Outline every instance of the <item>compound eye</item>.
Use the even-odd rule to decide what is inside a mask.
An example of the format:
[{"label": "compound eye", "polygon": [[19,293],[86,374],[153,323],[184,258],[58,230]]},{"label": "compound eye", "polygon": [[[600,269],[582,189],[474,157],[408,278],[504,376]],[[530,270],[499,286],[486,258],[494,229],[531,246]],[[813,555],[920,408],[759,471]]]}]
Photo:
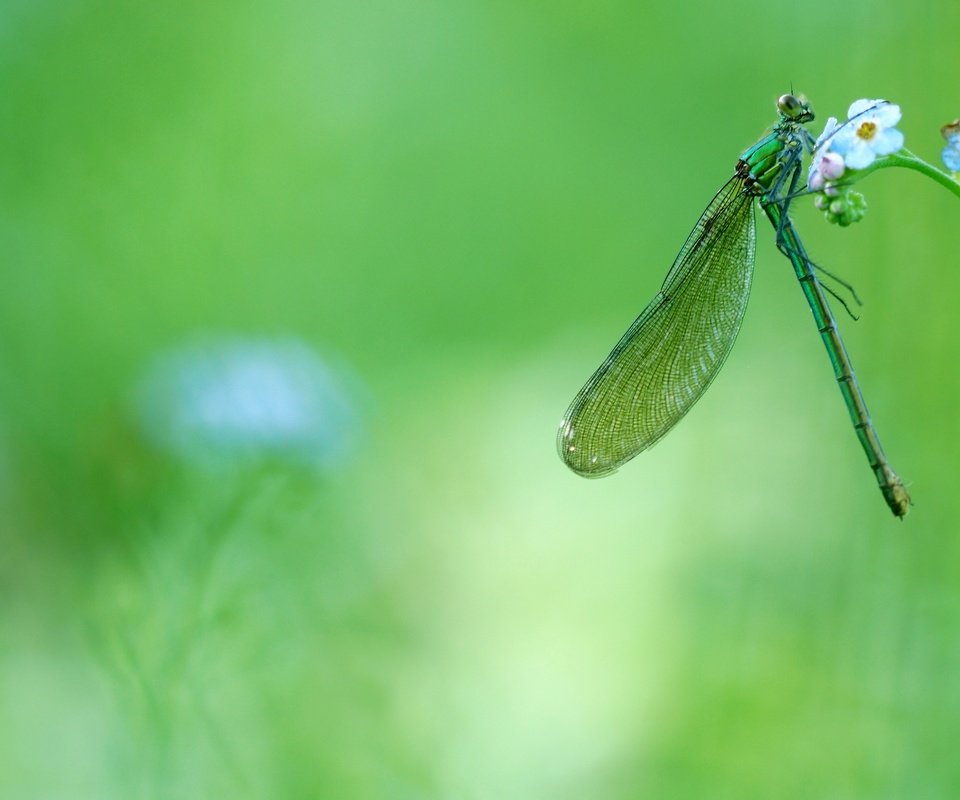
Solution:
[{"label": "compound eye", "polygon": [[794,118],[800,115],[803,111],[803,104],[796,97],[791,94],[784,94],[778,100],[777,105],[780,112],[785,116],[790,118]]}]

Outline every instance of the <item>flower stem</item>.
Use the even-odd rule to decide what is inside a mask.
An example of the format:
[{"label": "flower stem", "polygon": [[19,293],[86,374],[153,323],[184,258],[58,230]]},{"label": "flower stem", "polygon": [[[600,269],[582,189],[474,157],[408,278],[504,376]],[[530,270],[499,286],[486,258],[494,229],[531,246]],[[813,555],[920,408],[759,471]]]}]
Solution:
[{"label": "flower stem", "polygon": [[876,170],[889,167],[903,167],[915,170],[931,178],[955,194],[960,198],[960,182],[947,173],[940,170],[916,156],[911,152],[904,148],[897,153],[878,159],[871,165],[861,170],[856,171],[854,180],[850,183],[856,182]]}]

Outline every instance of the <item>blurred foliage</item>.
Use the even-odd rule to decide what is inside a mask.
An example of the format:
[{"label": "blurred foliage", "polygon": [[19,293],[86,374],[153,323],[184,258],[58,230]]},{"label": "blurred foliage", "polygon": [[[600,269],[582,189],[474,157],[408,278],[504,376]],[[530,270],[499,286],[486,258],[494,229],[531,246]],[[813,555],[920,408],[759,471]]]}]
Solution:
[{"label": "blurred foliage", "polygon": [[[908,481],[917,506],[902,525],[890,517],[860,452],[795,278],[761,224],[754,295],[737,347],[716,384],[685,422],[653,451],[601,483],[578,480],[555,458],[554,429],[571,396],[659,285],[679,245],[742,151],[774,121],[774,98],[790,88],[806,92],[822,120],[860,97],[886,97],[903,105],[907,146],[932,161],[942,148],[939,126],[960,114],[957,4],[759,4],[383,0],[260,3],[9,0],[0,5],[2,131],[0,237],[7,267],[0,299],[0,795],[6,798],[332,797],[345,798],[951,798],[960,784],[954,745],[960,732],[960,438],[953,398],[960,392],[956,199],[917,175],[889,169],[863,183],[871,211],[859,226],[839,232],[801,201],[795,217],[813,257],[854,283],[866,303],[861,320],[840,323],[891,460]],[[136,423],[135,394],[152,359],[208,336],[297,337],[349,374],[365,432],[354,451],[325,471],[280,462],[211,469],[153,450]]]}]

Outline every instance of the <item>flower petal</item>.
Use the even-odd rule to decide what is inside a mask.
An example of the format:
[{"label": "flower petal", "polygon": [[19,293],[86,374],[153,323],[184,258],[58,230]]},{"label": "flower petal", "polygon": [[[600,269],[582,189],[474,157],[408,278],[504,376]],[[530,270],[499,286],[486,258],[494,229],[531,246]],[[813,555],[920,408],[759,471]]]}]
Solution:
[{"label": "flower petal", "polygon": [[886,101],[878,99],[873,100],[864,98],[853,102],[848,109],[848,119],[852,118],[864,112],[873,107],[877,106],[886,102]]},{"label": "flower petal", "polygon": [[872,164],[876,157],[870,146],[866,143],[858,140],[853,143],[845,157],[846,166],[853,169],[862,169]]},{"label": "flower petal", "polygon": [[942,150],[942,159],[945,165],[952,171],[960,171],[960,139],[956,138],[952,138],[949,144]]},{"label": "flower petal", "polygon": [[893,128],[889,128],[881,130],[872,143],[872,148],[875,153],[880,156],[888,155],[898,151],[904,146],[904,135],[900,131]]},{"label": "flower petal", "polygon": [[839,126],[837,118],[830,116],[827,120],[823,131],[816,141],[816,147],[819,148],[824,142],[828,142],[827,146],[829,149],[829,143]]},{"label": "flower petal", "polygon": [[830,141],[832,150],[845,156],[850,150],[856,141],[859,141],[855,135],[855,129],[853,125],[847,124],[839,128]]},{"label": "flower petal", "polygon": [[873,112],[872,117],[879,126],[888,128],[893,127],[900,121],[902,115],[900,106],[896,104],[888,103],[879,107]]}]

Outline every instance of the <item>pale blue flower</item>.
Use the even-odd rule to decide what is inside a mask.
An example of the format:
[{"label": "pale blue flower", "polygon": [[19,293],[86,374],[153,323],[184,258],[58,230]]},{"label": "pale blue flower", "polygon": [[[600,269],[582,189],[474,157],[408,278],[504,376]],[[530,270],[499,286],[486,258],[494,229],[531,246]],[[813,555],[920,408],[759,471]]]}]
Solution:
[{"label": "pale blue flower", "polygon": [[843,156],[847,167],[851,169],[862,169],[870,165],[879,156],[885,156],[899,151],[904,145],[904,135],[895,127],[902,117],[899,106],[883,100],[861,99],[854,102],[848,110],[848,119],[832,137],[832,149]]},{"label": "pale blue flower", "polygon": [[186,346],[161,355],[150,368],[140,388],[140,416],[148,437],[166,450],[189,461],[208,465],[276,459],[290,463],[324,467],[338,463],[354,449],[358,425],[356,410],[341,378],[304,343],[294,339],[230,339]]},{"label": "pale blue flower", "polygon": [[947,145],[942,152],[942,159],[947,168],[955,172],[960,171],[960,136],[950,139]]},{"label": "pale blue flower", "polygon": [[947,143],[946,147],[942,150],[942,159],[947,168],[954,172],[960,171],[960,118],[951,123],[946,124],[941,128],[941,132]]}]

